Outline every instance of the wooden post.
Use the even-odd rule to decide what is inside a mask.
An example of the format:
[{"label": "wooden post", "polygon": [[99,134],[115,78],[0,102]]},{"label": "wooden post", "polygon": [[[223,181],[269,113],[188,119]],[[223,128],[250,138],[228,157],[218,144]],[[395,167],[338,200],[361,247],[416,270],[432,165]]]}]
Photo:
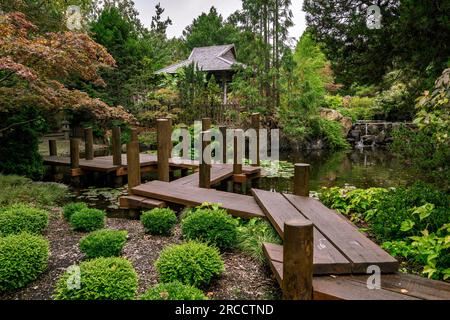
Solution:
[{"label": "wooden post", "polygon": [[211,139],[211,131],[204,131],[201,133],[202,145],[201,151],[202,153],[201,162],[199,166],[199,188],[211,189],[211,154],[204,155],[205,149],[210,145]]},{"label": "wooden post", "polygon": [[79,164],[80,156],[79,158],[80,144],[80,140],[78,139],[70,139],[70,168],[73,169],[77,169],[79,168]]},{"label": "wooden post", "polygon": [[211,118],[203,118],[202,121],[202,131],[205,132],[211,129],[212,123]]},{"label": "wooden post", "polygon": [[237,135],[242,133],[242,130],[238,129],[239,130],[235,130],[234,141],[234,153],[233,172],[235,174],[242,174],[243,170],[242,167],[242,159],[239,159],[238,155],[242,155],[242,152],[239,152],[241,148],[241,146],[239,146],[239,139]]},{"label": "wooden post", "polygon": [[170,147],[169,154],[169,158],[171,158],[173,148],[173,144],[171,140],[172,131],[173,125],[173,120],[171,116],[169,116],[166,118],[169,122],[170,132],[170,142],[169,149]]},{"label": "wooden post", "polygon": [[139,146],[139,142],[137,139],[137,131],[133,128],[131,141],[127,145],[127,164],[128,186],[128,193],[132,196],[132,188],[140,185],[141,183],[140,153]]},{"label": "wooden post", "polygon": [[138,141],[138,130],[136,128],[132,128],[134,129],[131,129],[131,141]]},{"label": "wooden post", "polygon": [[227,162],[227,127],[225,126],[219,126],[219,131],[221,132],[223,139],[222,144],[223,142],[222,149],[222,160],[223,164],[226,164]]},{"label": "wooden post", "polygon": [[158,180],[168,182],[170,182],[170,170],[169,161],[170,155],[171,133],[170,122],[166,119],[157,119],[157,139],[158,147],[157,151],[158,171]]},{"label": "wooden post", "polygon": [[310,221],[304,220],[293,220],[285,222],[284,228],[283,261],[283,281],[282,285],[283,299],[288,300],[311,300],[313,292],[312,284],[313,278],[313,225]]},{"label": "wooden post", "polygon": [[113,161],[113,165],[118,166],[122,165],[122,152],[121,135],[121,131],[120,127],[113,127],[112,134],[112,145]]},{"label": "wooden post", "polygon": [[85,159],[88,160],[93,160],[94,158],[94,150],[93,129],[91,128],[86,128],[85,131]]},{"label": "wooden post", "polygon": [[260,113],[253,113],[251,117],[251,127],[256,131],[257,143],[256,150],[257,148],[257,162],[251,165],[260,167],[260,131],[259,133],[260,127]]},{"label": "wooden post", "polygon": [[49,140],[49,155],[52,156],[57,156],[57,141],[55,140]]},{"label": "wooden post", "polygon": [[299,196],[308,197],[309,197],[309,183],[310,165],[308,164],[295,164],[294,183],[294,194]]}]

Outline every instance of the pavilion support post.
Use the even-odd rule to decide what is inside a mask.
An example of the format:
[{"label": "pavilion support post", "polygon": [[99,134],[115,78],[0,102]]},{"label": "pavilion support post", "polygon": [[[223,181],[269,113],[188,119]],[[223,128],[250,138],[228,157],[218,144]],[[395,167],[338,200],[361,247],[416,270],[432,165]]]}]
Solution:
[{"label": "pavilion support post", "polygon": [[70,165],[71,169],[78,169],[79,167],[79,162],[80,158],[79,154],[80,150],[80,140],[78,139],[70,139]]},{"label": "pavilion support post", "polygon": [[242,174],[243,170],[242,161],[242,156],[243,152],[242,147],[241,145],[240,147],[239,138],[241,134],[243,137],[243,133],[241,129],[237,129],[239,130],[235,130],[234,141],[234,154],[233,169],[233,173],[234,175],[238,175]]},{"label": "pavilion support post", "polygon": [[286,221],[284,227],[283,262],[283,280],[282,285],[283,299],[288,300],[312,300],[313,292],[312,281],[313,283],[313,225],[310,221],[296,220]]},{"label": "pavilion support post", "polygon": [[57,141],[55,140],[49,140],[49,155],[52,156],[57,156]]},{"label": "pavilion support post", "polygon": [[209,151],[205,156],[205,151],[211,143],[211,131],[204,131],[201,133],[202,145],[202,160],[199,166],[199,188],[210,189],[211,187],[211,154]]},{"label": "pavilion support post", "polygon": [[222,163],[225,164],[227,163],[227,127],[225,126],[219,126],[219,130],[222,136]]},{"label": "pavilion support post", "polygon": [[141,183],[141,178],[140,157],[139,142],[137,138],[137,132],[134,128],[132,132],[131,141],[127,145],[127,164],[128,186],[128,192],[131,196],[133,193],[132,189],[140,185]]},{"label": "pavilion support post", "polygon": [[94,146],[93,129],[91,128],[86,128],[85,131],[85,159],[88,160],[93,160],[94,158]]},{"label": "pavilion support post", "polygon": [[305,197],[309,197],[309,185],[310,165],[308,164],[304,164],[298,163],[300,164],[295,164],[294,179],[294,192],[292,192],[296,195]]},{"label": "pavilion support post", "polygon": [[157,138],[158,148],[157,154],[158,170],[158,180],[166,182],[170,182],[170,168],[169,164],[171,139],[171,129],[169,120],[165,119],[157,119]]},{"label": "pavilion support post", "polygon": [[70,139],[70,165],[71,179],[73,184],[78,185],[80,182],[79,174],[80,168],[80,140],[78,139]]},{"label": "pavilion support post", "polygon": [[205,132],[211,129],[212,123],[212,122],[211,118],[203,118],[202,121],[202,131]]},{"label": "pavilion support post", "polygon": [[244,134],[242,129],[237,129],[239,130],[235,130],[234,139],[234,148],[233,171],[233,188],[236,193],[245,191],[244,190],[243,186],[245,178],[243,174],[243,167],[242,162],[243,154],[244,150],[242,150],[242,146],[239,141],[242,139]]},{"label": "pavilion support post", "polygon": [[113,127],[112,134],[112,145],[113,161],[113,165],[117,166],[121,166],[122,164],[122,154],[121,133],[121,128],[119,127]]},{"label": "pavilion support post", "polygon": [[251,126],[256,132],[256,157],[256,162],[251,165],[255,166],[260,167],[260,113],[253,113],[251,117]]}]

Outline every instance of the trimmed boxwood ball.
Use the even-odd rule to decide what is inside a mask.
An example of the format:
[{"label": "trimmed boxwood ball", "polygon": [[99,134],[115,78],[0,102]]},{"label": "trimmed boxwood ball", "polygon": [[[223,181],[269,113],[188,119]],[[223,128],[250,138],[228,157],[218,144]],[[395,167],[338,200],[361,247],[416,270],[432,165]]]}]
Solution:
[{"label": "trimmed boxwood ball", "polygon": [[47,267],[49,252],[49,245],[46,239],[39,235],[34,235],[26,233],[22,233],[17,235],[11,235],[6,237],[0,238],[0,292],[12,290],[24,287],[31,282],[37,279],[38,277]]},{"label": "trimmed boxwood ball", "polygon": [[99,258],[81,263],[79,266],[79,282],[75,281],[76,276],[75,269],[66,271],[57,282],[54,297],[57,300],[131,300],[135,298],[138,282],[137,275],[130,261],[123,258],[112,257],[114,258]]},{"label": "trimmed boxwood ball", "polygon": [[155,235],[170,235],[171,231],[177,222],[177,218],[175,212],[168,208],[155,208],[155,209],[143,213],[140,218],[146,232]]},{"label": "trimmed boxwood ball", "polygon": [[140,298],[142,300],[207,300],[207,298],[202,291],[194,287],[189,285],[185,285],[177,281],[169,283],[157,284],[145,292]]},{"label": "trimmed boxwood ball", "polygon": [[202,207],[190,212],[182,222],[182,233],[185,238],[191,240],[197,240],[208,243],[222,249],[230,249],[236,245],[238,232],[237,225],[237,221],[228,214],[226,210],[217,208],[210,208]]},{"label": "trimmed boxwood ball", "polygon": [[123,248],[127,240],[128,231],[106,230],[99,230],[91,233],[80,240],[79,246],[81,251],[85,254],[88,259],[92,259],[102,257],[109,257],[120,256]]},{"label": "trimmed boxwood ball", "polygon": [[87,209],[88,207],[86,203],[81,202],[78,202],[74,203],[70,203],[63,207],[63,214],[65,219],[70,220],[71,216],[76,212],[78,212],[84,209]]},{"label": "trimmed boxwood ball", "polygon": [[179,245],[172,245],[167,247],[162,251],[160,256],[155,265],[160,278],[161,282],[165,283],[169,283],[174,281],[178,281],[184,284],[191,285],[198,287],[209,285],[214,278],[222,274],[224,270],[224,264],[220,256],[218,249],[199,242],[192,241],[187,243]]},{"label": "trimmed boxwood ball", "polygon": [[70,219],[70,223],[75,231],[80,231],[90,232],[92,231],[104,228],[106,215],[104,211],[96,209],[91,209],[87,208],[89,209],[84,209],[80,211],[73,213]]},{"label": "trimmed boxwood ball", "polygon": [[33,234],[41,234],[48,225],[48,212],[25,204],[15,204],[0,211],[0,236],[6,236],[23,232],[27,232]]}]

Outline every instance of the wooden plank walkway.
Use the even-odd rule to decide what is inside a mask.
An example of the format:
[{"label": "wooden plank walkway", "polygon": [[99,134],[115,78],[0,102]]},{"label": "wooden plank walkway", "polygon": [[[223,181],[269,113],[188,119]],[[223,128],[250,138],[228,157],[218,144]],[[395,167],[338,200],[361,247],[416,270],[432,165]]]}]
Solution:
[{"label": "wooden plank walkway", "polygon": [[393,273],[398,271],[398,261],[391,256],[372,241],[361,233],[355,226],[345,221],[334,211],[326,207],[319,201],[312,198],[302,197],[286,194],[285,196],[293,206],[297,208],[307,219],[311,221],[314,225],[352,264],[352,273],[367,273],[367,268],[371,265],[377,265],[383,273]]},{"label": "wooden plank walkway", "polygon": [[[369,289],[367,286],[368,275],[320,276],[313,277],[313,299],[316,300],[450,300],[450,283],[432,280],[409,274],[396,273],[394,274],[385,274],[381,275],[381,289]],[[283,265],[279,262],[271,262],[270,266],[280,286],[282,285],[283,277]]]},{"label": "wooden plank walkway", "polygon": [[186,206],[197,206],[206,202],[211,203],[217,203],[234,215],[245,218],[260,217],[265,217],[263,212],[253,197],[249,196],[219,191],[211,189],[204,189],[188,186],[178,186],[171,183],[157,181],[154,181],[138,186],[132,189],[134,195],[141,196],[164,201],[170,203],[174,203]]},{"label": "wooden plank walkway", "polygon": [[[233,167],[230,165],[212,165],[211,170],[211,185],[215,185],[226,179],[230,178],[233,174]],[[183,186],[184,185],[196,187],[200,186],[199,185],[199,173],[197,172],[190,175],[176,180],[170,183],[173,185]]]},{"label": "wooden plank walkway", "polygon": [[[314,274],[347,274],[351,273],[351,264],[349,260],[343,256],[337,248],[331,243],[327,239],[315,226],[313,231],[314,239],[314,255],[313,259],[314,267]],[[284,222],[294,219],[299,220],[306,220],[298,211],[282,194],[266,191],[256,189],[252,189],[252,193],[258,203],[269,220],[283,239],[284,235]],[[268,244],[264,244],[263,249],[269,259],[279,262],[283,262],[283,247],[279,245]]]}]

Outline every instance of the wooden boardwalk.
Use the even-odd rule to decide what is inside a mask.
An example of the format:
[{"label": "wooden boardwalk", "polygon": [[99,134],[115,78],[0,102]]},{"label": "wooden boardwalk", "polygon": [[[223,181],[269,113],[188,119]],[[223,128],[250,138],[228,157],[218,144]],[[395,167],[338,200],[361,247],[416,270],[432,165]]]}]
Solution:
[{"label": "wooden boardwalk", "polygon": [[[79,159],[79,168],[84,171],[113,172],[122,169],[120,175],[126,175],[126,170],[128,166],[126,154],[122,154],[122,165],[113,165],[113,156],[109,156],[97,157],[92,160]],[[176,159],[169,159],[169,163],[170,167],[180,169],[184,168],[189,169],[199,167],[198,161],[194,161],[186,159]],[[45,165],[54,166],[62,166],[69,167],[71,162],[70,157],[46,156],[43,159]],[[158,163],[156,155],[144,154],[140,153],[140,164],[141,168],[152,167],[156,167]]]},{"label": "wooden boardwalk", "polygon": [[150,198],[191,207],[200,205],[206,202],[211,203],[217,203],[234,215],[245,218],[260,217],[265,217],[263,212],[256,202],[253,197],[210,189],[202,189],[185,185],[179,186],[170,183],[158,181],[154,181],[138,186],[132,189],[134,195]]}]

